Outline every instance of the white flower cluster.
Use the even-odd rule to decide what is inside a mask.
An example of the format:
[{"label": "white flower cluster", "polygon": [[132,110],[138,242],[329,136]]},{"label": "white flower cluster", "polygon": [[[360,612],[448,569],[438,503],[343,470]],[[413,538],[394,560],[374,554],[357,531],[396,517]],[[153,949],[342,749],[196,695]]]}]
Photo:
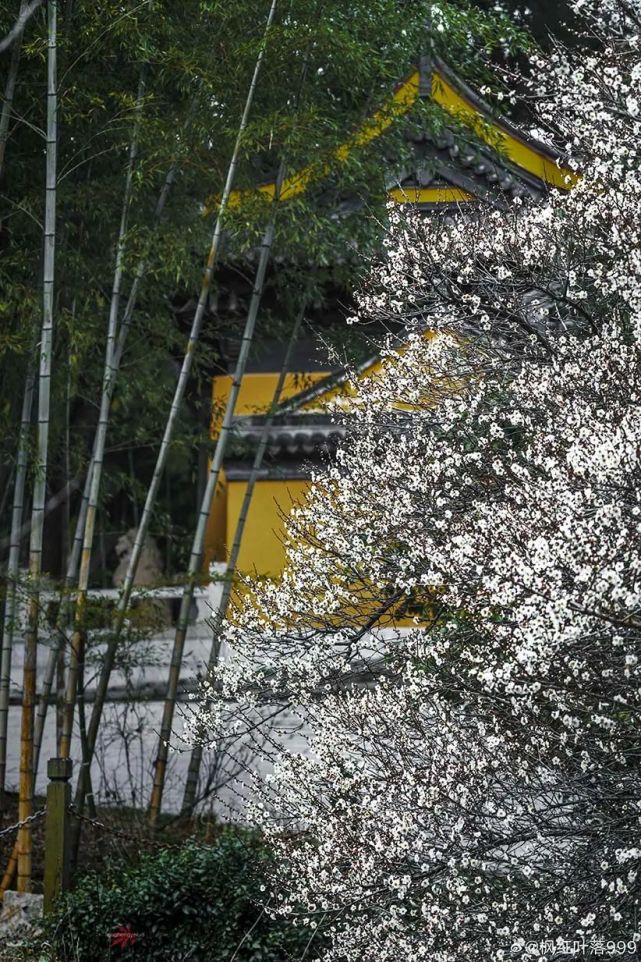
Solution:
[{"label": "white flower cluster", "polygon": [[[227,660],[215,683],[224,697],[209,697],[196,719],[215,738],[262,729],[260,748],[273,767],[267,783],[255,781],[251,815],[274,844],[278,857],[270,908],[310,926],[309,957],[346,962],[493,960],[528,956],[532,945],[557,947],[574,938],[639,940],[641,800],[641,275],[640,0],[579,0],[593,36],[589,52],[577,56],[556,49],[540,74],[541,125],[552,119],[582,177],[571,193],[552,193],[544,202],[442,224],[394,214],[384,264],[376,266],[355,320],[376,318],[407,333],[404,349],[388,345],[383,372],[359,384],[349,439],[290,522],[289,564],[282,582],[255,585],[226,630]],[[283,734],[284,715],[295,720],[307,751],[293,750]]]}]

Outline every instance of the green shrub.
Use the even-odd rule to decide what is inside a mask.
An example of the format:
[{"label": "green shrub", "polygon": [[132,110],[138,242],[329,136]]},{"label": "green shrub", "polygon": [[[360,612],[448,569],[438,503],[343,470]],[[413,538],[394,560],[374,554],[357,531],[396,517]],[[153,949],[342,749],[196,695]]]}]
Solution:
[{"label": "green shrub", "polygon": [[[271,920],[259,904],[269,859],[267,852],[257,839],[224,831],[214,845],[188,843],[178,849],[165,849],[151,855],[143,855],[135,865],[120,868],[106,876],[86,875],[62,901],[57,912],[46,921],[45,937],[55,958],[63,962],[98,962],[117,959],[144,962],[233,962],[282,962],[290,958],[300,958],[311,934],[308,928]],[[124,946],[112,945],[112,936],[123,926],[135,934],[135,943]]]}]

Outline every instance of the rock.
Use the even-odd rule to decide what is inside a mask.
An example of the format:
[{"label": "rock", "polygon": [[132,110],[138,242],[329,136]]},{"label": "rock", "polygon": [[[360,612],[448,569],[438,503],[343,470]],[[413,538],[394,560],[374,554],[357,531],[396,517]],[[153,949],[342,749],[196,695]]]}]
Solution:
[{"label": "rock", "polygon": [[10,890],[5,892],[0,915],[0,944],[5,944],[10,941],[28,935],[33,935],[39,927],[39,922],[43,914],[43,895],[39,894],[20,893]]},{"label": "rock", "polygon": [[[162,583],[163,577],[162,561],[160,551],[153,536],[147,535],[141,554],[134,581],[134,585],[140,587],[155,587]],[[116,544],[116,552],[119,562],[112,576],[114,587],[121,587],[124,581],[137,532],[137,528],[132,528],[120,536]],[[159,630],[172,624],[171,607],[167,602],[160,599],[154,599],[138,603],[138,608],[150,623],[150,627]]]}]

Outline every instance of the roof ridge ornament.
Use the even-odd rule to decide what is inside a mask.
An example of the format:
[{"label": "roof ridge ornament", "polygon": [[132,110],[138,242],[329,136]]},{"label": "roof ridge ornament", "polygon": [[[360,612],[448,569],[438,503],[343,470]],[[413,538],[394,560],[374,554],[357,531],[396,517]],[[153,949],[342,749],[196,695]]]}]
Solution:
[{"label": "roof ridge ornament", "polygon": [[431,98],[432,92],[432,75],[434,68],[434,64],[432,56],[428,54],[422,54],[419,59],[419,97],[424,98]]}]

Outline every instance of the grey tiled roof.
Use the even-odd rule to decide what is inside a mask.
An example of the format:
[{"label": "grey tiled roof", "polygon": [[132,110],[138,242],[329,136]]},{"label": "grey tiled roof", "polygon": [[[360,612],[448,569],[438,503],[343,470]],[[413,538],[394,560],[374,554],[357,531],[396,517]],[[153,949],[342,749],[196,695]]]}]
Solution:
[{"label": "grey tiled roof", "polygon": [[479,199],[498,205],[517,196],[539,198],[545,191],[545,185],[537,178],[522,170],[517,170],[505,159],[485,148],[468,143],[461,143],[452,130],[444,129],[436,139],[427,131],[412,134],[411,138],[417,159],[415,169],[402,172],[394,181],[388,181],[388,187],[417,188],[432,186],[457,187],[472,194]]},{"label": "grey tiled roof", "polygon": [[[538,198],[546,192],[547,184],[521,167],[514,166],[499,150],[493,150],[481,143],[474,142],[467,131],[467,137],[452,125],[443,127],[437,135],[426,129],[412,132],[407,136],[413,146],[416,162],[412,168],[402,171],[388,181],[388,189],[397,186],[410,189],[432,186],[441,187],[457,187],[468,192],[478,199],[500,206],[516,196]],[[420,97],[428,100],[431,95],[431,74],[433,66],[487,120],[497,129],[542,153],[555,163],[560,158],[551,148],[535,140],[522,130],[515,127],[505,117],[497,118],[489,106],[439,59],[421,58],[420,69],[421,78]]]},{"label": "grey tiled roof", "polygon": [[[268,430],[268,440],[266,455],[273,457],[296,457],[301,458],[333,452],[346,433],[346,429],[342,425],[334,423],[328,415],[302,412],[300,414],[282,415],[276,417]],[[266,416],[245,416],[236,418],[234,422],[234,437],[252,449],[261,441],[265,428]]]}]

